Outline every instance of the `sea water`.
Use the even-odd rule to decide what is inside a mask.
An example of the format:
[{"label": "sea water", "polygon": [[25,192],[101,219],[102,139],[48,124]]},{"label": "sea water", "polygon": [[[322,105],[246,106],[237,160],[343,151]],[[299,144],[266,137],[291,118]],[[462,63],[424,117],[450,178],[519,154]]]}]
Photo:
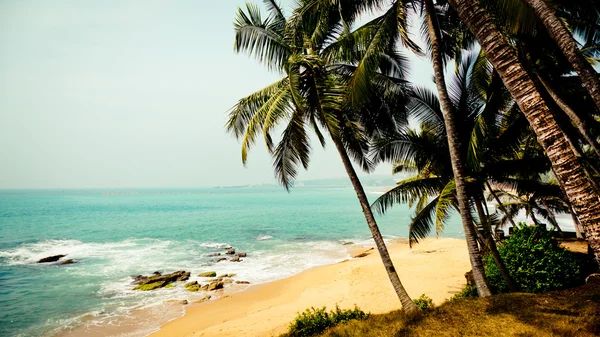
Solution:
[{"label": "sea water", "polygon": [[[350,257],[343,242],[371,244],[370,235],[354,191],[348,187],[294,188],[290,194],[280,188],[238,188],[102,190],[0,190],[0,336],[51,336],[83,326],[118,325],[134,311],[160,305],[171,299],[186,299],[193,301],[203,294],[188,292],[182,287],[145,292],[132,290],[132,276],[181,270],[192,271],[193,278],[200,272],[236,273],[235,279],[258,284],[290,276],[312,267],[339,262]],[[377,217],[384,238],[405,237],[412,212],[407,206],[399,205],[386,215]],[[240,262],[215,262],[215,258],[207,255],[219,252],[223,254],[227,246],[249,255]],[[41,258],[66,253],[66,258],[77,260],[74,264],[64,265],[35,263]],[[453,217],[445,230],[445,237],[462,237],[459,217]],[[130,336],[142,336],[158,328],[160,320],[156,319],[144,324],[144,328],[131,332]],[[381,193],[381,187],[366,187],[372,202]]]}]

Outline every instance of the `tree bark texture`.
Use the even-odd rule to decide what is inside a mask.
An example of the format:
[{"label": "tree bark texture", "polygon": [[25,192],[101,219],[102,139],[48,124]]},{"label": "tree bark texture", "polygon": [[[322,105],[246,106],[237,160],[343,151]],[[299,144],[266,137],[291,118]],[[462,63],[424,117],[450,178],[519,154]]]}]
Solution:
[{"label": "tree bark texture", "polygon": [[395,291],[399,298],[404,311],[408,313],[413,313],[418,310],[415,304],[410,297],[402,284],[394,266],[386,246],[371,209],[363,187],[353,167],[349,157],[341,141],[337,139],[332,139],[342,160],[344,166],[354,188],[356,193],[367,223],[372,235],[386,271]]},{"label": "tree bark texture", "polygon": [[474,34],[491,62],[501,77],[527,119],[550,160],[557,178],[564,185],[566,194],[578,217],[586,233],[588,242],[594,253],[597,262],[600,263],[600,196],[594,189],[581,164],[567,142],[563,133],[537,89],[533,80],[519,60],[515,51],[481,5],[479,0],[449,0],[461,19]]},{"label": "tree bark texture", "polygon": [[464,170],[460,148],[461,145],[455,123],[454,109],[447,90],[444,75],[444,71],[441,46],[441,41],[435,9],[432,0],[425,0],[427,17],[428,31],[431,43],[434,75],[440,101],[445,124],[448,143],[455,183],[458,206],[461,217],[466,240],[475,283],[480,297],[486,297],[491,295],[490,289],[485,277],[484,269],[481,255],[477,246],[477,238],[472,218],[469,207],[469,198],[467,194],[466,187]]},{"label": "tree bark texture", "polygon": [[557,45],[576,71],[600,112],[600,79],[592,66],[581,53],[574,38],[571,33],[564,25],[560,19],[556,15],[555,11],[551,6],[551,1],[547,0],[521,0],[536,12],[536,15],[544,25],[550,36],[556,41]]}]

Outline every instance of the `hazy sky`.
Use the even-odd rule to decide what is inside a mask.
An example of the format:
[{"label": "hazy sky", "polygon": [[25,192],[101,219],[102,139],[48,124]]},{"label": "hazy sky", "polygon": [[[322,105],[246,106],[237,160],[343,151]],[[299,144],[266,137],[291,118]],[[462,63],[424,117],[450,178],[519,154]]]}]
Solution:
[{"label": "hazy sky", "polygon": [[[0,188],[159,187],[189,187],[274,182],[270,158],[261,142],[251,152],[247,169],[241,165],[239,142],[224,132],[227,111],[240,98],[276,80],[279,74],[270,73],[253,59],[233,53],[233,19],[237,8],[246,1],[150,0],[0,0]],[[343,177],[345,173],[331,143],[324,152],[316,142],[309,172],[301,172],[300,179]],[[431,77],[427,63],[417,62],[412,77],[417,82],[429,82]],[[378,167],[377,174],[389,174],[390,166]]]}]

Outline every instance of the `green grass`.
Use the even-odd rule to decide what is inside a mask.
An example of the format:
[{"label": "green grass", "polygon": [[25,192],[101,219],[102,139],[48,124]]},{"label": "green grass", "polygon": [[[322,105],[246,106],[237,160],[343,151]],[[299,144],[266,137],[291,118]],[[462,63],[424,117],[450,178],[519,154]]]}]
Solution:
[{"label": "green grass", "polygon": [[529,294],[521,293],[496,295],[490,298],[465,298],[449,301],[430,311],[424,311],[411,318],[399,311],[378,315],[371,315],[368,319],[351,321],[329,329],[319,336],[327,337],[410,336],[420,337],[439,336],[519,336],[541,337],[556,336],[564,337],[577,336],[600,336],[600,285],[586,285],[586,286],[542,294]]}]

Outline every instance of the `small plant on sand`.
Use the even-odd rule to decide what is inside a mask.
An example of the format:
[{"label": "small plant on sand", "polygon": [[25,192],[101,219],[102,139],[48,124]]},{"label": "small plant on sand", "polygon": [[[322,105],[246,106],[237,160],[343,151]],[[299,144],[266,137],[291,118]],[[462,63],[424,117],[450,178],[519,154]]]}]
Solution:
[{"label": "small plant on sand", "polygon": [[[583,283],[583,275],[581,263],[574,254],[562,248],[553,236],[551,231],[539,226],[528,226],[521,224],[510,237],[499,245],[498,250],[510,274],[523,292],[541,293],[575,286]],[[484,259],[487,278],[493,290],[497,292],[507,292],[507,287],[491,256],[486,256]]]},{"label": "small plant on sand", "polygon": [[456,294],[451,298],[450,297],[450,301],[452,301],[465,298],[474,297],[478,297],[477,289],[476,286],[466,284],[460,292]]},{"label": "small plant on sand", "polygon": [[428,310],[432,310],[434,308],[434,304],[432,299],[424,294],[423,294],[418,298],[413,300],[414,302],[418,308],[424,311]]},{"label": "small plant on sand", "polygon": [[355,306],[355,308],[351,310],[343,310],[336,306],[335,310],[327,312],[326,307],[318,309],[312,307],[299,314],[294,321],[290,324],[289,331],[282,336],[291,337],[306,337],[315,335],[321,333],[329,328],[348,321],[355,320],[363,320],[368,318],[370,314],[364,312]]}]

